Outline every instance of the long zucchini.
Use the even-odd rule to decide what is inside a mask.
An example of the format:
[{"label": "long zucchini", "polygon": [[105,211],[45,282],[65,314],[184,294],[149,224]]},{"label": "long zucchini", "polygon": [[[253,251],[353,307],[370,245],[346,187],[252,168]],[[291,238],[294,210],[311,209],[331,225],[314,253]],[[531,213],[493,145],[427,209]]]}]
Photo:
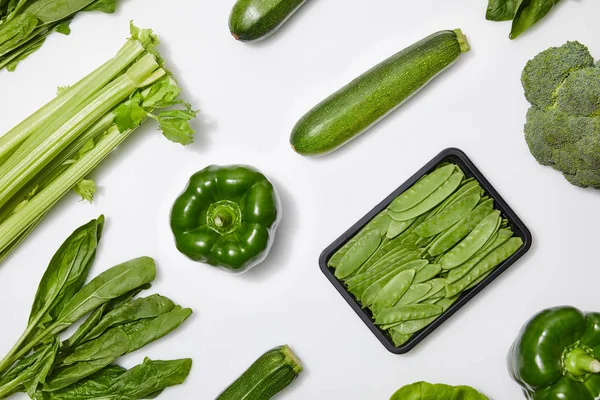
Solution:
[{"label": "long zucchini", "polygon": [[284,345],[270,350],[257,359],[243,374],[222,393],[218,396],[216,400],[268,400],[284,389],[293,382],[302,370],[301,362],[288,346]]},{"label": "long zucchini", "polygon": [[261,40],[271,35],[283,25],[298,9],[307,0],[238,0],[231,11],[229,22],[229,27],[232,34],[235,39],[245,42],[251,42]]},{"label": "long zucchini", "polygon": [[295,151],[303,155],[319,155],[333,151],[365,131],[400,105],[436,76],[458,59],[459,55],[471,49],[461,29],[437,32],[401,51],[369,70],[327,98],[304,115],[294,127],[289,141]]}]

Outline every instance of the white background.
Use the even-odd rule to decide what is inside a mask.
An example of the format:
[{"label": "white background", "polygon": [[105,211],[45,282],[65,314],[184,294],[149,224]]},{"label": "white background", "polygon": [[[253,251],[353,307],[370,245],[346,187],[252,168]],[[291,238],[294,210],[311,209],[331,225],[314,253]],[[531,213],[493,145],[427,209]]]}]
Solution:
[{"label": "white background", "polygon": [[[57,86],[72,83],[112,56],[128,36],[128,20],[153,29],[163,37],[161,51],[185,90],[184,94],[201,112],[196,143],[186,148],[166,141],[150,122],[110,156],[93,175],[101,188],[92,206],[69,194],[0,268],[0,353],[5,353],[23,331],[36,287],[54,251],[76,227],[104,212],[108,222],[92,274],[133,257],[148,255],[156,259],[160,272],[153,289],[196,311],[179,331],[123,359],[124,366],[136,365],[146,356],[157,359],[192,357],[195,365],[185,385],[168,390],[161,398],[213,399],[267,349],[287,342],[303,360],[306,372],[280,397],[284,399],[386,399],[401,386],[418,380],[473,385],[494,400],[522,399],[519,388],[508,376],[504,358],[518,330],[531,315],[546,307],[569,304],[588,310],[598,310],[599,267],[597,260],[600,192],[573,187],[557,171],[537,165],[524,142],[522,131],[527,106],[519,80],[525,62],[543,49],[578,39],[600,58],[600,1],[563,1],[543,22],[514,42],[508,39],[510,24],[485,21],[486,1],[311,0],[274,37],[255,45],[240,44],[230,37],[227,22],[233,0],[123,0],[117,15],[91,14],[76,17],[70,38],[55,33],[41,50],[20,65],[15,73],[0,72],[0,132],[5,132],[53,97]],[[441,150],[452,145],[465,151],[530,228],[535,238],[532,251],[406,356],[388,353],[320,272],[317,263],[319,252]],[[243,276],[235,276],[188,260],[175,249],[168,223],[169,208],[191,174],[208,164],[252,164],[270,177],[281,193],[284,214],[273,250],[266,262]],[[357,140],[332,155],[313,160],[293,153],[287,140],[294,123],[312,106],[376,63],[434,31],[459,27],[467,34],[473,50],[408,103]]]}]

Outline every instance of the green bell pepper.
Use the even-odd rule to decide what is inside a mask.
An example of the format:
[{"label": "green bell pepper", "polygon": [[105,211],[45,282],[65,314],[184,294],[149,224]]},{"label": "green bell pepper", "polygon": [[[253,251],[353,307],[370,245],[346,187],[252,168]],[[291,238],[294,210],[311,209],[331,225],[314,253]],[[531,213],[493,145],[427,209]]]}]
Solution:
[{"label": "green bell pepper", "polygon": [[574,307],[558,307],[545,310],[533,317],[522,329],[518,337],[512,346],[508,356],[509,371],[514,380],[522,386],[525,396],[532,400],[594,400],[600,398],[600,330],[600,313],[584,313]]},{"label": "green bell pepper", "polygon": [[254,168],[240,165],[224,166],[211,165],[193,175],[184,191],[175,201],[171,214],[171,226],[178,250],[193,260],[210,264],[231,271],[242,272],[262,262],[269,252],[280,216],[280,202],[276,190],[266,177]]},{"label": "green bell pepper", "polygon": [[486,396],[480,393],[476,390],[467,386],[457,386],[455,387],[443,384],[432,384],[425,382],[418,382],[403,387],[393,394],[390,400],[489,400]]}]

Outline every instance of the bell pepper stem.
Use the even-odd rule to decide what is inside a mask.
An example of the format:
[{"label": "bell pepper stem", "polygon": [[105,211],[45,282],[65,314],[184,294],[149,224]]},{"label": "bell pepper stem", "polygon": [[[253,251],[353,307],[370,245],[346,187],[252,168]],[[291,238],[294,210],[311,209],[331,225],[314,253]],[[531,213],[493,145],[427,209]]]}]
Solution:
[{"label": "bell pepper stem", "polygon": [[600,361],[589,355],[588,355],[586,351],[580,348],[575,348],[569,352],[566,359],[565,368],[570,375],[577,377],[583,376],[590,373],[596,374],[600,373]]}]

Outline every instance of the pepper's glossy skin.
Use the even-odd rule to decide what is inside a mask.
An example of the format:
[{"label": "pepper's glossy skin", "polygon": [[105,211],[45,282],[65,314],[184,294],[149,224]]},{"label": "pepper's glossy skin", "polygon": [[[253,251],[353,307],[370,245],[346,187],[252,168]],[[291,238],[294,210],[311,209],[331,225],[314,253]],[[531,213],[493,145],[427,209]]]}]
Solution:
[{"label": "pepper's glossy skin", "polygon": [[583,313],[574,307],[560,307],[545,310],[536,315],[523,327],[508,356],[508,365],[510,373],[514,380],[522,386],[526,397],[532,400],[600,400],[600,362],[596,361],[600,358],[600,313]]},{"label": "pepper's glossy skin", "polygon": [[211,165],[193,175],[184,191],[175,202],[171,214],[171,226],[179,251],[195,261],[203,262],[235,272],[245,271],[263,261],[269,252],[280,216],[280,203],[276,190],[263,174],[251,167],[238,165],[226,166]]}]

